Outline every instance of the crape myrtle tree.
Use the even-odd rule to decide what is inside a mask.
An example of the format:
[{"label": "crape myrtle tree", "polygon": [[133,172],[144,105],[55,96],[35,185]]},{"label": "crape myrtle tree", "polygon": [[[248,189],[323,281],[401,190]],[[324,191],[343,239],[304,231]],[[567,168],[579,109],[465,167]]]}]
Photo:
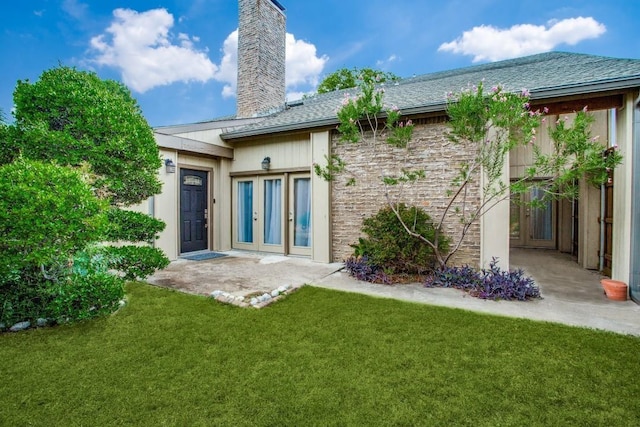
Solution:
[{"label": "crape myrtle tree", "polygon": [[[604,147],[590,135],[590,125],[594,119],[585,109],[578,112],[572,126],[560,119],[551,135],[554,142],[552,153],[546,155],[536,143],[536,133],[547,110],[531,110],[528,91],[510,92],[497,85],[486,92],[481,83],[455,94],[447,94],[448,138],[456,149],[469,153],[468,159],[450,167],[456,168],[455,178],[442,188],[447,201],[442,209],[433,215],[435,232],[428,236],[416,232],[416,226],[405,221],[398,210],[403,189],[420,180],[428,179],[425,165],[410,164],[408,155],[398,158],[400,172],[394,175],[379,169],[378,175],[388,206],[395,212],[405,231],[430,247],[440,269],[444,269],[451,258],[460,248],[472,225],[495,206],[512,195],[524,193],[535,187],[540,189],[543,196],[531,202],[534,208],[546,201],[576,196],[577,179],[584,177],[592,184],[597,186],[606,181],[608,172],[621,162],[620,154],[614,151],[611,155],[604,155]],[[377,87],[370,81],[359,80],[359,93],[355,96],[346,95],[337,111],[339,142],[376,145],[385,144],[408,151],[419,149],[413,140],[413,122],[405,119],[397,108],[384,105],[384,89]],[[503,181],[503,172],[508,153],[517,146],[531,146],[534,160],[522,178],[507,182]],[[337,174],[348,174],[347,185],[355,185],[361,171],[350,169],[343,159],[334,154],[326,157],[326,163],[314,165],[315,173],[327,180],[333,180]],[[442,245],[443,226],[451,221],[459,221],[458,235],[447,236],[446,245]],[[473,190],[472,186],[479,186],[479,194]]]},{"label": "crape myrtle tree", "polygon": [[[29,175],[24,171],[39,168],[41,179],[34,181],[34,186],[39,186],[32,201],[41,211],[21,207],[19,203],[12,207],[12,217],[7,217],[2,225],[0,240],[4,240],[12,231],[12,221],[56,222],[56,227],[43,227],[43,251],[57,256],[33,258],[33,262],[0,272],[0,283],[7,298],[9,288],[18,289],[25,284],[39,282],[40,298],[58,307],[57,314],[65,312],[67,318],[80,318],[99,311],[97,301],[105,296],[112,299],[122,292],[124,279],[142,278],[167,265],[169,261],[160,250],[141,243],[152,243],[165,224],[146,215],[125,209],[161,192],[161,184],[157,175],[161,161],[153,133],[128,89],[119,82],[101,79],[94,73],[60,66],[44,72],[36,82],[18,81],[14,94],[14,124],[3,126],[0,157],[23,172],[7,170],[3,179]],[[91,234],[91,238],[69,248],[63,248],[67,226],[84,236],[82,226],[72,220],[75,214],[87,208],[90,199],[80,184],[68,186],[69,195],[62,180],[56,178],[58,168],[71,169],[77,174],[64,179],[71,180],[80,177],[104,212],[94,213],[105,220]],[[30,249],[24,246],[0,244],[0,251],[9,258],[22,256],[27,261]],[[66,216],[56,210],[56,216],[47,216],[53,206],[43,195],[52,192],[65,201]],[[27,226],[22,237],[12,235],[12,239],[22,239],[36,245],[37,236],[30,234]],[[3,186],[2,198],[8,197],[15,187]],[[11,295],[13,308],[17,304],[15,295]],[[5,320],[9,321],[8,310],[4,307]],[[28,200],[12,194],[13,200]],[[98,290],[101,286],[110,289],[104,292]],[[22,316],[33,317],[34,313],[30,312]],[[115,246],[103,242],[119,242]],[[18,320],[17,313],[10,320]],[[87,219],[86,227],[93,223]]]}]

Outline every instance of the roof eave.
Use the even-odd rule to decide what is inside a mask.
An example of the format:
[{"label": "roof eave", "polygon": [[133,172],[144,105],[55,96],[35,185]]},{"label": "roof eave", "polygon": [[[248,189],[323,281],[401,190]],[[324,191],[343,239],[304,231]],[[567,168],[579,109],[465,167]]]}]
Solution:
[{"label": "roof eave", "polygon": [[[565,85],[547,88],[533,89],[530,90],[532,100],[539,100],[572,96],[590,93],[596,93],[627,90],[640,87],[640,75],[607,80],[596,82]],[[277,133],[291,132],[338,125],[338,121],[336,117],[331,117],[307,122],[273,126],[266,128],[244,130],[238,130],[220,135],[223,140],[235,140],[249,137],[260,136]],[[413,115],[446,111],[447,102],[442,102],[414,107],[410,107],[402,108],[402,114],[406,116],[413,116]]]},{"label": "roof eave", "polygon": [[338,121],[336,117],[331,117],[317,120],[291,124],[273,126],[261,128],[259,129],[239,130],[221,134],[220,137],[224,140],[235,140],[249,137],[267,135],[277,133],[288,133],[293,132],[337,125]]},{"label": "roof eave", "polygon": [[535,89],[531,89],[531,99],[534,100],[572,96],[585,94],[628,90],[640,87],[640,76],[634,76],[589,83],[587,84],[577,84],[558,86],[549,88]]}]

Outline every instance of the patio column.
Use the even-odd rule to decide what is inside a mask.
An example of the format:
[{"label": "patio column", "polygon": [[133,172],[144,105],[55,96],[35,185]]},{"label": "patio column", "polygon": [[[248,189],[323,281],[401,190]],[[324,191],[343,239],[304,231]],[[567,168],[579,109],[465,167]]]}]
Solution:
[{"label": "patio column", "polygon": [[[622,164],[617,167],[614,172],[614,199],[612,261],[612,279],[623,281],[628,284],[632,281],[631,272],[631,265],[633,257],[632,236],[638,232],[638,223],[634,222],[632,229],[632,205],[637,216],[638,201],[634,199],[632,190],[634,179],[633,173],[634,157],[634,120],[638,120],[638,113],[636,104],[638,95],[637,91],[626,93],[623,107],[617,110],[616,133],[618,148],[623,158]],[[634,246],[637,245],[637,237],[633,237]],[[636,135],[638,132],[638,124],[636,123]],[[636,269],[640,266],[634,265]]]}]

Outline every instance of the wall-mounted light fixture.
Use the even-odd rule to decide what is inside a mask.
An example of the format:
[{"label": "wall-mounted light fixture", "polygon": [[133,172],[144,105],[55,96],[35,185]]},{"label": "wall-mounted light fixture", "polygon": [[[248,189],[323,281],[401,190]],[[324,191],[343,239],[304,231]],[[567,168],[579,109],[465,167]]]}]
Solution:
[{"label": "wall-mounted light fixture", "polygon": [[270,157],[266,157],[262,160],[261,165],[262,169],[265,170],[269,170],[271,161]]},{"label": "wall-mounted light fixture", "polygon": [[172,160],[173,159],[168,158],[166,160],[165,158],[165,163],[166,173],[175,173],[176,171],[176,166]]}]

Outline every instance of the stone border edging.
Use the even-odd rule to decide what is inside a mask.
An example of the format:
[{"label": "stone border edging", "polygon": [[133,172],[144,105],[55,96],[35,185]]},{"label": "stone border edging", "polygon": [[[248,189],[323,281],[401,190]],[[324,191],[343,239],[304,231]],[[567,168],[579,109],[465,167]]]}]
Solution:
[{"label": "stone border edging", "polygon": [[261,295],[249,298],[245,296],[234,295],[224,291],[218,290],[211,292],[210,297],[221,303],[233,305],[244,308],[252,307],[258,309],[262,308],[282,299],[286,296],[294,292],[304,285],[297,286],[287,285],[283,285],[269,292],[265,292]]}]

